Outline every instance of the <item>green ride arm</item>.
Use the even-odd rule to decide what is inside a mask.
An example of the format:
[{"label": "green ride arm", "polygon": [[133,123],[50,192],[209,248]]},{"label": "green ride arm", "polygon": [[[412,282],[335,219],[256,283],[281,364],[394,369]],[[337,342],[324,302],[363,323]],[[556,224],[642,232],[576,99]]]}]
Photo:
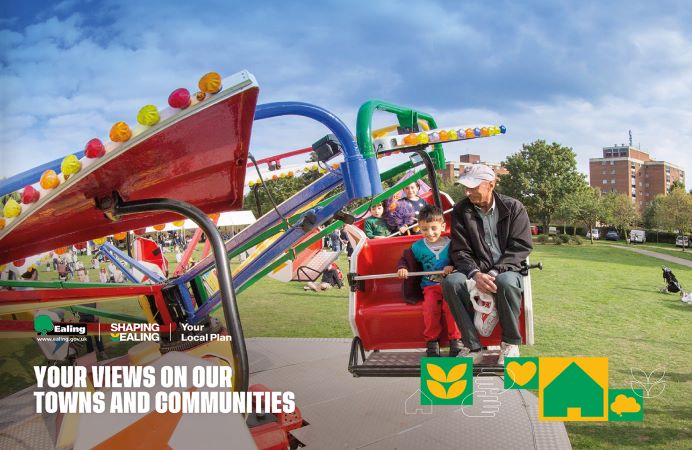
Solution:
[{"label": "green ride arm", "polygon": [[[379,110],[392,113],[396,115],[399,122],[400,126],[410,128],[414,126],[420,119],[428,123],[431,129],[437,128],[437,124],[432,116],[426,113],[417,111],[380,100],[372,100],[365,103],[360,107],[357,118],[357,144],[364,158],[371,158],[376,156],[373,145],[372,138],[372,130],[371,125],[374,112]],[[437,169],[444,169],[445,165],[445,161],[443,149],[441,143],[435,143],[431,156],[434,164]]]}]

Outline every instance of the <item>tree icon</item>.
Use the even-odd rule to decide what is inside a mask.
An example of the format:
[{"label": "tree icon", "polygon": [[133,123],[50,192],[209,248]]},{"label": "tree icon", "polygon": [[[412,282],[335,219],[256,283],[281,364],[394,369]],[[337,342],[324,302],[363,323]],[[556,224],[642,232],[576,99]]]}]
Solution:
[{"label": "tree icon", "polygon": [[34,318],[34,328],[37,334],[45,336],[48,332],[52,332],[54,328],[53,323],[49,316],[45,315],[39,315]]}]

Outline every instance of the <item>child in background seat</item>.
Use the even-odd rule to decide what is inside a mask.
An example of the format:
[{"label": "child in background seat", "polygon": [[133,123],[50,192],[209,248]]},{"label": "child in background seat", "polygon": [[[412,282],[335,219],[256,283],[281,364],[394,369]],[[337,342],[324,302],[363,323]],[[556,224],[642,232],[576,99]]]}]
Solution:
[{"label": "child in background seat", "polygon": [[[415,259],[422,267],[422,271],[444,271],[443,276],[422,276],[421,285],[424,298],[423,302],[424,336],[427,343],[427,356],[440,356],[439,338],[442,331],[442,320],[446,322],[450,345],[449,356],[456,357],[462,348],[460,331],[443,298],[440,282],[443,277],[451,273],[454,269],[450,262],[448,253],[450,238],[441,236],[445,229],[445,223],[443,212],[439,207],[427,205],[419,212],[418,222],[423,239],[418,240],[405,253],[410,251]],[[404,279],[408,277],[408,272],[416,270],[407,262],[406,253],[401,259],[398,266],[398,277]]]}]

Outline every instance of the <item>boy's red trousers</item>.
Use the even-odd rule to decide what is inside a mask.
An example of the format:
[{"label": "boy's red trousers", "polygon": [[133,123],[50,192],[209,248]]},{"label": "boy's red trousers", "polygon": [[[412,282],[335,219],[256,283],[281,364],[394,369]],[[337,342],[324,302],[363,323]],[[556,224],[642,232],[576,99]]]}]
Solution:
[{"label": "boy's red trousers", "polygon": [[435,341],[440,339],[442,330],[442,314],[446,322],[448,333],[448,339],[461,339],[461,334],[444,298],[443,297],[442,289],[440,284],[435,284],[423,288],[424,299],[423,304],[424,332],[424,339],[427,341]]}]

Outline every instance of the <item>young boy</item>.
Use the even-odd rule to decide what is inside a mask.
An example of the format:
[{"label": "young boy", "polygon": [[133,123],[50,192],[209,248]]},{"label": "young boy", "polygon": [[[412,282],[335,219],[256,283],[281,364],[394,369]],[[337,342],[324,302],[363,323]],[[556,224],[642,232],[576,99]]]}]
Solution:
[{"label": "young boy", "polygon": [[[461,334],[443,298],[440,282],[441,276],[424,276],[421,281],[424,299],[423,303],[424,337],[427,342],[427,356],[440,356],[439,339],[442,330],[441,326],[443,313],[447,328],[450,345],[449,356],[456,357],[462,348],[460,340]],[[445,229],[445,223],[442,210],[437,206],[426,205],[419,213],[419,224],[423,238],[415,242],[410,249],[415,259],[422,267],[422,271],[443,271],[445,276],[451,273],[454,269],[450,262],[448,253],[450,238],[441,236]],[[398,276],[403,279],[407,278],[409,270],[416,270],[408,264],[403,256],[398,265]]]},{"label": "young boy", "polygon": [[369,211],[371,216],[365,219],[364,226],[364,231],[368,239],[377,239],[389,236],[390,232],[386,222],[382,217],[384,212],[384,207],[382,203],[370,205]]}]

